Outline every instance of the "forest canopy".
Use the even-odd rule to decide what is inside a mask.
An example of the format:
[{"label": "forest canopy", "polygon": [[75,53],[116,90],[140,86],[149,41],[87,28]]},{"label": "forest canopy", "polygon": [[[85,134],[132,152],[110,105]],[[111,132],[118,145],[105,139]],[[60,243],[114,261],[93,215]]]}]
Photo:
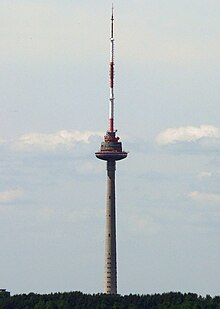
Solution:
[{"label": "forest canopy", "polygon": [[193,293],[187,293],[183,294],[179,292],[174,292],[150,295],[132,295],[132,294],[123,296],[119,295],[93,294],[94,295],[85,294],[78,292],[66,292],[64,293],[54,293],[41,295],[33,293],[10,296],[9,294],[0,294],[0,309],[112,309],[145,309],[152,308],[163,309],[168,308],[173,309],[177,308],[188,309],[204,309],[202,308],[220,309],[220,296],[213,297],[209,296],[203,297]]}]

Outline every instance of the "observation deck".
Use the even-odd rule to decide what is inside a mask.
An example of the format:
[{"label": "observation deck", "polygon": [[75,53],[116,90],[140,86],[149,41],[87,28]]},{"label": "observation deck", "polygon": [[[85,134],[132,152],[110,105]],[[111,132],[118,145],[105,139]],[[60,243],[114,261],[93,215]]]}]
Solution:
[{"label": "observation deck", "polygon": [[97,158],[102,160],[109,161],[118,161],[126,158],[127,156],[127,152],[123,151],[122,148],[122,144],[123,143],[119,142],[119,137],[116,137],[115,135],[116,131],[112,132],[107,131],[106,135],[104,136],[104,140],[101,144],[101,146],[100,151],[96,152],[95,154]]}]

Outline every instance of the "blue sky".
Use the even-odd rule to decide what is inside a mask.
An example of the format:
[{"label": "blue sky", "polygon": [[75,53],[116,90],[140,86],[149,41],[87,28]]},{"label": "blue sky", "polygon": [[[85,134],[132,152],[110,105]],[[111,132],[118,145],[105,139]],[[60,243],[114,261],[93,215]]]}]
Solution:
[{"label": "blue sky", "polygon": [[[109,86],[109,21],[111,9],[111,1],[97,1],[92,4],[88,1],[10,1],[0,1],[0,109],[1,113],[0,130],[0,230],[1,234],[0,275],[0,286],[9,289],[13,294],[33,291],[41,293],[60,291],[80,290],[87,293],[101,292],[103,288],[104,233],[105,225],[105,164],[94,157],[107,127]],[[125,149],[130,152],[128,159],[117,164],[118,289],[120,294],[177,291],[219,295],[219,272],[220,172],[219,79],[220,59],[219,18],[220,2],[215,0],[153,1],[118,1],[114,3],[115,9],[116,65],[115,69],[116,125]]]}]

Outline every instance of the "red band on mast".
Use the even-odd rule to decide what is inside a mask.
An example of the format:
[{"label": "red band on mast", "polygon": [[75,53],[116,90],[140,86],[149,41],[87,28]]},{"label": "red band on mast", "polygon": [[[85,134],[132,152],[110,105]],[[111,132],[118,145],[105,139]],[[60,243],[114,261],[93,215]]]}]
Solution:
[{"label": "red band on mast", "polygon": [[109,132],[113,133],[114,131],[114,122],[113,118],[110,118],[109,121]]}]

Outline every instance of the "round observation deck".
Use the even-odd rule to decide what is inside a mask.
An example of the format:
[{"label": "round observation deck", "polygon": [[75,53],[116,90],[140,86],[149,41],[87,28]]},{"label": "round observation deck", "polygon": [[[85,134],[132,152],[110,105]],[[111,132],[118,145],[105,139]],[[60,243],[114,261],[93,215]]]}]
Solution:
[{"label": "round observation deck", "polygon": [[105,137],[104,135],[104,140],[101,144],[100,151],[96,152],[95,154],[98,159],[109,161],[116,161],[121,160],[126,158],[128,153],[122,150],[122,144],[123,143],[119,142],[119,137],[116,137],[115,134],[117,132],[109,132],[107,131]]},{"label": "round observation deck", "polygon": [[123,151],[122,152],[112,151],[99,151],[95,153],[96,157],[99,159],[109,161],[118,161],[126,158],[127,156],[127,152]]}]

